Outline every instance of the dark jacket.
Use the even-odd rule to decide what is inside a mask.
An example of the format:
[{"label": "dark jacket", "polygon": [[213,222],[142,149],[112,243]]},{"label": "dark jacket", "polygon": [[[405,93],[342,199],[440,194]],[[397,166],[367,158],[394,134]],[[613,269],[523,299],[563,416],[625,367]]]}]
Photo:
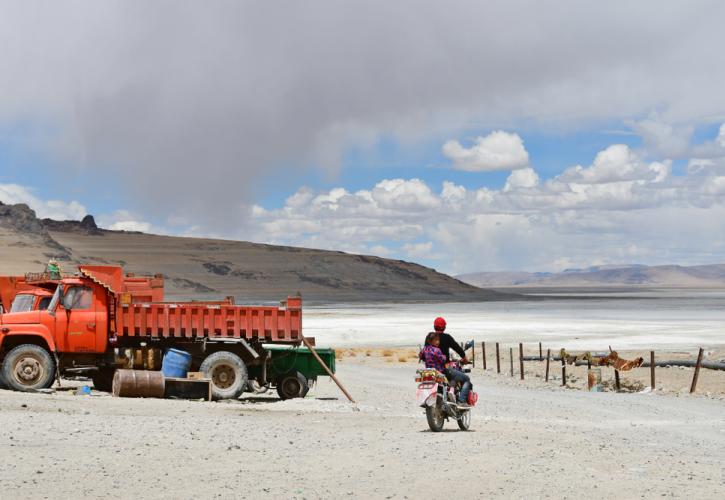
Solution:
[{"label": "dark jacket", "polygon": [[450,354],[449,350],[452,349],[462,358],[466,357],[465,352],[458,342],[450,335],[446,333],[440,333],[440,349],[446,357],[446,362],[450,362]]}]

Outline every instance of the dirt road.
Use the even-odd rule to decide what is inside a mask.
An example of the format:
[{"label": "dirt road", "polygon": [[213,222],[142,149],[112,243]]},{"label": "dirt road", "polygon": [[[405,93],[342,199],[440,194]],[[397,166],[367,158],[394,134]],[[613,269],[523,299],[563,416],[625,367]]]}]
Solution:
[{"label": "dirt road", "polygon": [[360,403],[351,406],[326,378],[308,399],[277,402],[272,397],[229,403],[118,399],[107,396],[77,396],[65,391],[50,395],[0,392],[0,489],[3,498],[412,498],[470,497],[577,498],[593,494],[617,498],[692,497],[721,497],[725,492],[725,401],[703,397],[604,393],[594,394],[551,387],[547,389],[517,386],[494,375],[475,374],[474,381],[480,396],[470,432],[458,432],[455,423],[448,423],[444,433],[429,433],[423,413],[414,404],[414,364],[392,364],[377,360],[347,359],[339,364],[339,375]]}]

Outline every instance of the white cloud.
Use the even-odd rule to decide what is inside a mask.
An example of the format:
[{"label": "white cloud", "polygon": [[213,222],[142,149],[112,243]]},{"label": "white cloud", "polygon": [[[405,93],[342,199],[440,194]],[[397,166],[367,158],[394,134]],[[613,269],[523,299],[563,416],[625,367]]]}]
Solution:
[{"label": "white cloud", "polygon": [[99,227],[112,230],[133,231],[137,231],[147,233],[163,234],[167,232],[162,228],[156,227],[149,222],[145,221],[142,217],[127,210],[116,210],[111,214],[102,214],[95,218]]},{"label": "white cloud", "polygon": [[26,187],[16,184],[0,184],[0,201],[6,204],[13,204],[24,203],[34,210],[39,218],[50,218],[58,220],[81,220],[87,213],[86,208],[80,203],[74,200],[69,202],[58,200],[42,200],[36,196]]},{"label": "white cloud", "polygon": [[147,233],[151,231],[152,226],[149,222],[130,220],[121,220],[123,221],[118,221],[110,225],[107,229],[115,230],[128,231],[135,231]]},{"label": "white cloud", "polygon": [[575,166],[565,170],[557,179],[563,182],[579,184],[599,184],[626,181],[652,181],[659,182],[665,179],[669,173],[670,167],[669,163],[652,162],[648,163],[642,161],[639,156],[626,145],[617,143],[598,153],[593,163],[590,167]]},{"label": "white cloud", "polygon": [[539,175],[531,168],[526,168],[513,171],[509,176],[504,187],[503,191],[508,192],[518,188],[531,188],[537,186],[539,182]]},{"label": "white cloud", "polygon": [[390,249],[383,245],[374,245],[369,248],[369,253],[373,255],[385,257],[389,255],[391,255],[392,251]]},{"label": "white cloud", "polygon": [[409,258],[418,259],[426,259],[432,257],[433,243],[434,242],[428,241],[427,242],[413,243],[405,243],[402,247],[402,249]]},{"label": "white cloud", "polygon": [[438,207],[440,203],[439,199],[433,194],[428,186],[422,181],[418,179],[405,180],[401,179],[394,179],[392,180],[384,180],[378,183],[372,191],[372,198],[382,209],[388,209],[406,211],[415,211],[426,210]]},{"label": "white cloud", "polygon": [[442,151],[445,156],[453,161],[454,168],[466,171],[480,171],[513,170],[528,167],[529,157],[520,135],[499,130],[495,131],[484,137],[477,137],[470,148],[466,148],[456,140],[449,140],[442,146]]},{"label": "white cloud", "polygon": [[693,125],[676,126],[663,120],[656,115],[651,118],[632,123],[633,130],[644,140],[646,150],[648,154],[671,159],[679,158],[688,153],[690,142],[690,138],[694,130]]}]

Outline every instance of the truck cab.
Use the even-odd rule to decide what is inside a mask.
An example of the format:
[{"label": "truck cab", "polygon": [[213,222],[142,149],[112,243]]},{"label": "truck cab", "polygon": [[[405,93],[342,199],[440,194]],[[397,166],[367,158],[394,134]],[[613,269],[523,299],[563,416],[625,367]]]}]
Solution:
[{"label": "truck cab", "polygon": [[0,378],[10,387],[17,390],[28,390],[51,387],[57,371],[64,371],[70,367],[94,366],[107,350],[109,333],[108,326],[108,292],[103,286],[85,277],[71,277],[18,293],[13,300],[10,310],[0,315]]}]

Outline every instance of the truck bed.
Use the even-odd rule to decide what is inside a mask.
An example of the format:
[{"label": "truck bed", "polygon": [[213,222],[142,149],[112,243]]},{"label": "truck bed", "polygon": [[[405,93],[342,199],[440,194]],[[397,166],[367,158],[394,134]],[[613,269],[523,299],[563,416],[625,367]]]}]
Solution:
[{"label": "truck bed", "polygon": [[302,337],[302,324],[301,297],[289,297],[285,307],[236,305],[215,303],[140,303],[122,304],[117,307],[116,324],[116,335],[121,336],[129,336],[183,338],[221,337],[255,339],[261,342],[298,344]]}]

